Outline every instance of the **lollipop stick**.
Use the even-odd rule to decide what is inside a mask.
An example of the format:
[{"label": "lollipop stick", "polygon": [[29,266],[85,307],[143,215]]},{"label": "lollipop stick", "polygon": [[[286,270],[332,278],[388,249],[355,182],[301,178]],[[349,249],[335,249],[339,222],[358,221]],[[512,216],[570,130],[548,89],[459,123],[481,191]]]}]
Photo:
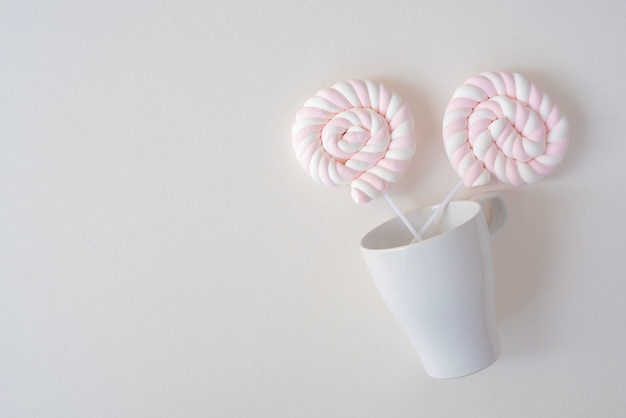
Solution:
[{"label": "lollipop stick", "polygon": [[422,239],[420,235],[417,231],[398,207],[387,192],[384,192],[383,195],[389,204],[395,212],[411,233],[414,238],[411,242],[421,241]]},{"label": "lollipop stick", "polygon": [[[427,221],[422,227],[419,232],[419,235],[423,237],[430,227],[438,218],[443,211],[447,206],[457,191],[461,188],[463,184],[463,180],[460,180],[454,187],[437,208],[431,215]],[[417,240],[413,239],[415,240],[411,242],[415,242]]]}]

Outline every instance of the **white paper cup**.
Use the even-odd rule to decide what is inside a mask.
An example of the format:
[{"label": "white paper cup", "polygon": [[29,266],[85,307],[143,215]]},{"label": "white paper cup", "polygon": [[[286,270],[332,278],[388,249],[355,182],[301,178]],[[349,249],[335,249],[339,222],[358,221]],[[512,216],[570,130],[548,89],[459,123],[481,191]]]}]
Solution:
[{"label": "white paper cup", "polygon": [[[439,221],[434,223],[423,241],[410,244],[412,237],[404,224],[397,217],[380,225],[364,236],[361,243],[363,257],[379,291],[388,307],[404,329],[415,348],[427,373],[434,378],[453,378],[465,376],[486,368],[499,357],[500,347],[496,329],[494,297],[493,268],[490,235],[498,230],[504,222],[505,206],[501,196],[496,193],[471,201],[453,201],[443,212]],[[407,214],[408,218],[418,231],[437,207],[433,206]],[[484,212],[489,214],[490,225]]]}]

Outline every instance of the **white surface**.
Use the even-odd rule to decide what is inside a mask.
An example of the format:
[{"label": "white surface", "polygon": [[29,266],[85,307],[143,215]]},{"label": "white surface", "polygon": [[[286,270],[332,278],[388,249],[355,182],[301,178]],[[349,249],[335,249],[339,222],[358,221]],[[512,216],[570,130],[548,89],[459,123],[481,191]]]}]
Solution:
[{"label": "white surface", "polygon": [[[36,2],[11,0],[2,3],[0,20],[0,416],[93,417],[355,417],[522,417],[625,416],[626,349],[625,168],[626,143],[623,132],[626,62],[624,51],[626,5],[620,1],[417,2],[411,1],[220,2],[182,1]],[[390,191],[405,211],[439,201],[457,181],[441,145],[440,124],[449,96],[470,74],[493,69],[522,72],[552,96],[571,121],[572,145],[563,165],[537,185],[505,190],[509,211],[508,224],[494,240],[497,311],[503,357],[483,372],[459,380],[437,381],[424,374],[415,352],[384,305],[360,257],[358,243],[363,233],[393,215],[383,198],[357,207],[346,189],[329,189],[312,182],[299,166],[289,144],[294,112],[318,89],[349,78],[369,78],[386,83],[412,105],[419,137],[417,156],[406,177]]]},{"label": "white surface", "polygon": [[[414,243],[402,222],[397,217],[378,226],[366,234],[360,244],[364,261],[381,296],[415,348],[424,369],[432,377],[446,379],[463,377],[485,369],[499,357],[501,349],[497,333],[495,309],[495,289],[491,237],[486,217],[479,203],[471,201],[456,201],[448,204],[444,213],[431,230],[432,235],[419,242]],[[431,206],[408,213],[412,224],[421,227],[436,213],[435,207]],[[497,202],[502,199],[492,194]]]}]

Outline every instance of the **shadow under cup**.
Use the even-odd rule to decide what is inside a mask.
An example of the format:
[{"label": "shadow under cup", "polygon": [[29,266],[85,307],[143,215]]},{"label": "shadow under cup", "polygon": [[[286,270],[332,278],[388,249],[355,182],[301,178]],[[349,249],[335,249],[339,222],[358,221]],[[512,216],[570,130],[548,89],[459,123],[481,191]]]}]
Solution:
[{"label": "shadow under cup", "polygon": [[[400,219],[395,218],[380,225],[365,235],[361,242],[361,251],[367,266],[383,299],[408,336],[415,348],[427,373],[434,378],[455,378],[474,373],[487,367],[499,357],[500,347],[496,329],[494,298],[493,267],[489,227],[482,206],[475,201],[456,201],[450,203],[422,241],[410,244],[412,236]],[[419,230],[437,207],[433,206],[407,214],[407,218]]]}]

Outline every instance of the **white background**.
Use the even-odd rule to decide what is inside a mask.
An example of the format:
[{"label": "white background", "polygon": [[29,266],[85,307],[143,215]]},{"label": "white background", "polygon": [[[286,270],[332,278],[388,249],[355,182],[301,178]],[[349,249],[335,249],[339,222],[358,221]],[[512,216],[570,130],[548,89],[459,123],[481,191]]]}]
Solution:
[{"label": "white background", "polygon": [[[620,417],[626,415],[626,265],[624,96],[626,9],[623,1],[377,1],[373,0],[244,2],[111,0],[84,2],[7,0],[0,5],[0,417]],[[369,78],[398,90],[413,110],[420,142],[411,170],[389,191],[405,211],[438,202],[458,180],[444,153],[439,125],[451,93],[468,77],[484,70],[520,71],[551,95],[571,121],[571,148],[556,172],[535,185],[517,188],[494,185],[458,193],[460,199],[485,190],[502,189],[509,205],[509,222],[494,240],[498,327],[504,354],[492,367],[470,377],[440,382],[427,376],[408,341],[378,295],[357,247],[363,233],[394,215],[382,198],[364,206],[353,204],[347,188],[330,189],[313,182],[300,167],[291,148],[291,125],[296,112],[313,93],[338,81]]]}]

